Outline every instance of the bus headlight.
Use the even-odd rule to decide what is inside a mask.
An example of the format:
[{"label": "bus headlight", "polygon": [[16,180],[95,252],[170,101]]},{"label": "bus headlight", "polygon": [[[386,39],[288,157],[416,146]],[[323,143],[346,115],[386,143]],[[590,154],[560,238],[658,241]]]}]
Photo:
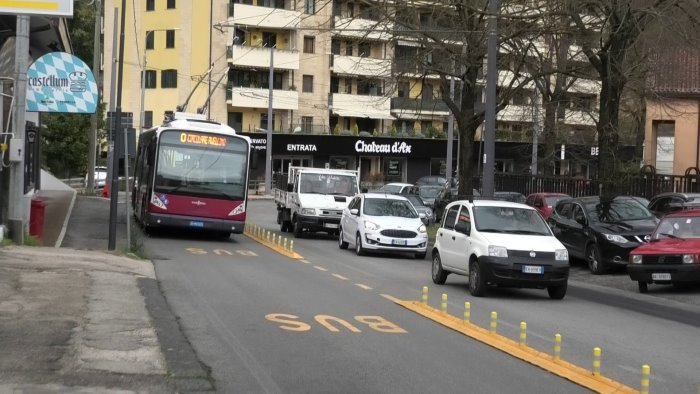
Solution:
[{"label": "bus headlight", "polygon": [[233,216],[241,214],[245,212],[245,203],[241,203],[230,212],[229,212],[228,216]]}]

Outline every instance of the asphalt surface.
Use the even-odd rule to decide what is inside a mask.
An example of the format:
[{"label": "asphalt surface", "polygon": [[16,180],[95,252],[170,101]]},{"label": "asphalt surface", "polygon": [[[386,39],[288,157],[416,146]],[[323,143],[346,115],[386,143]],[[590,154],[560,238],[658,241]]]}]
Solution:
[{"label": "asphalt surface", "polygon": [[[696,363],[700,348],[696,346],[700,323],[700,309],[691,303],[682,303],[655,295],[642,295],[625,289],[607,286],[581,280],[583,273],[576,273],[570,283],[569,295],[562,301],[551,301],[544,290],[494,289],[484,298],[472,298],[467,291],[467,278],[454,275],[449,276],[445,286],[435,286],[430,279],[430,263],[428,259],[419,261],[409,257],[390,255],[378,255],[359,258],[350,250],[338,250],[336,239],[322,235],[308,239],[295,240],[295,249],[314,265],[320,265],[327,269],[320,277],[314,268],[308,275],[317,274],[303,282],[303,286],[313,289],[318,281],[334,280],[330,273],[337,273],[372,287],[377,292],[403,299],[419,299],[421,286],[429,286],[431,295],[431,305],[438,306],[441,292],[448,294],[450,312],[454,315],[462,315],[464,301],[471,301],[473,322],[487,328],[490,311],[498,311],[500,331],[516,340],[520,321],[528,322],[528,336],[530,345],[543,351],[551,352],[553,335],[560,332],[564,339],[562,358],[586,368],[591,368],[592,349],[597,346],[603,350],[602,373],[633,387],[639,387],[641,364],[651,364],[653,391],[657,393],[697,393],[700,386]],[[249,204],[249,221],[279,232],[279,227],[275,222],[273,201],[254,201]],[[435,336],[415,338],[415,342],[429,342]],[[467,340],[460,338],[451,338],[454,347]],[[539,389],[548,388],[543,382]],[[618,274],[617,279],[625,279]]]}]

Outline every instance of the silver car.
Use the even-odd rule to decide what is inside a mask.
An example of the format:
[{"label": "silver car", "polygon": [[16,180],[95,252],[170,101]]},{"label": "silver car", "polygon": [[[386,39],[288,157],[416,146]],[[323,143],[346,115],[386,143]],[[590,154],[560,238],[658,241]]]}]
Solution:
[{"label": "silver car", "polygon": [[424,214],[426,216],[422,220],[426,225],[430,225],[435,222],[435,218],[434,213],[432,209],[426,205],[422,198],[416,195],[404,195],[414,207],[416,211],[420,214]]}]

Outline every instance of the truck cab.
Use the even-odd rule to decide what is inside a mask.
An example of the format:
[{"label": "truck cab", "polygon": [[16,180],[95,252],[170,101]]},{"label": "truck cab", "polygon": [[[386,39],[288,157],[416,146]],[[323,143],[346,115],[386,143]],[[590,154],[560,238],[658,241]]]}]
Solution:
[{"label": "truck cab", "polygon": [[306,233],[319,232],[325,232],[329,234],[337,234],[343,210],[349,203],[353,196],[359,193],[359,179],[358,172],[353,170],[347,170],[301,167],[290,167],[287,176],[286,185],[281,185],[284,189],[278,187],[275,191],[275,196],[278,212],[278,222],[283,232],[293,232],[296,238],[302,236]]}]

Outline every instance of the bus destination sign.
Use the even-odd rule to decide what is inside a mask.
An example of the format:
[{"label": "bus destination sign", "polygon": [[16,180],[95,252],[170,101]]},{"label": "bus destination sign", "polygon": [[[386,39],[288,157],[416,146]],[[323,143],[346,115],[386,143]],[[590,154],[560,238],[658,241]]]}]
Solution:
[{"label": "bus destination sign", "polygon": [[183,143],[195,145],[201,145],[214,146],[225,147],[227,143],[226,138],[218,136],[197,134],[185,132],[180,133],[180,142]]}]

